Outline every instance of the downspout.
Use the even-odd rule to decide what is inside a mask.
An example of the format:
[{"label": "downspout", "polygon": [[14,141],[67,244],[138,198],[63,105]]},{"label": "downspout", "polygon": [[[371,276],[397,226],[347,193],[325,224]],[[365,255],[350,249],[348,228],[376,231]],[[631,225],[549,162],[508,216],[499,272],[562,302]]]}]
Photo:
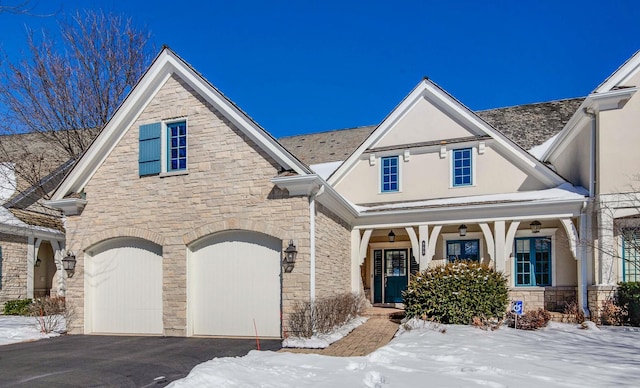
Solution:
[{"label": "downspout", "polygon": [[597,119],[596,112],[591,108],[585,108],[583,112],[591,118],[590,141],[590,154],[589,177],[589,197],[594,199],[595,195],[596,166],[597,136]]},{"label": "downspout", "polygon": [[310,243],[310,300],[312,327],[312,333],[315,334],[316,330],[315,302],[316,296],[316,236],[315,213],[315,202],[317,193],[313,193],[309,198],[309,209]]},{"label": "downspout", "polygon": [[588,303],[588,257],[588,248],[586,242],[589,235],[590,237],[590,230],[589,232],[590,224],[586,211],[588,208],[588,201],[584,201],[581,209],[580,218],[580,233],[579,237],[582,241],[580,242],[579,259],[578,288],[578,300],[585,317],[590,317],[590,313]]}]

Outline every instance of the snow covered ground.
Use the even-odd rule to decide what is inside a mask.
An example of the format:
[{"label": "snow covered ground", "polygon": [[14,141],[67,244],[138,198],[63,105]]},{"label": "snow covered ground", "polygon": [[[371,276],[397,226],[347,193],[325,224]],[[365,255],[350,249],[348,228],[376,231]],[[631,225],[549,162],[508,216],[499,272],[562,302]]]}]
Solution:
[{"label": "snow covered ground", "polygon": [[388,345],[365,357],[338,358],[318,355],[252,351],[245,357],[215,359],[196,366],[186,378],[172,383],[172,387],[419,387],[601,387],[640,386],[640,328],[599,328],[580,329],[578,325],[550,323],[549,327],[535,332],[516,330],[504,327],[492,332],[466,326],[445,325],[408,331],[399,335]]},{"label": "snow covered ground", "polygon": [[41,332],[35,317],[15,316],[0,316],[0,345],[3,345],[20,342],[31,341],[58,336],[60,334],[54,333],[45,334]]}]

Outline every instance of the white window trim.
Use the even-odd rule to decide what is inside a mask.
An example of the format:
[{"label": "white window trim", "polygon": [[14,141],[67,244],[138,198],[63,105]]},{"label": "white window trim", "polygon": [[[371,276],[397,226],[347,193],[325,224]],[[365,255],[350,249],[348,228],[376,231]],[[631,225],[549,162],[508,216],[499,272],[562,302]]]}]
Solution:
[{"label": "white window trim", "polygon": [[484,261],[485,257],[484,240],[484,236],[482,232],[467,232],[465,236],[460,236],[459,233],[441,233],[443,240],[442,257],[448,264],[447,247],[448,241],[479,240],[479,259],[481,263]]},{"label": "white window trim", "polygon": [[[189,125],[187,117],[181,117],[162,121],[161,146],[161,168],[160,177],[164,177],[184,175],[188,175],[189,155]],[[169,171],[168,168],[168,125],[180,122],[185,122],[187,131],[187,167],[183,170]]]},{"label": "white window trim", "polygon": [[[402,179],[403,171],[402,155],[396,154],[392,154],[390,155],[385,155],[378,157],[379,161],[376,165],[380,166],[376,168],[377,173],[378,187],[378,193],[383,195],[401,193],[403,189]],[[390,157],[398,157],[398,191],[386,191],[386,192],[382,190],[382,171],[383,167],[382,158],[387,158]]]},{"label": "white window trim", "polygon": [[[448,150],[449,167],[449,188],[454,189],[461,189],[465,188],[474,187],[477,185],[477,178],[476,180],[477,173],[476,162],[478,155],[478,148],[476,144],[472,146],[463,146],[452,148]],[[454,165],[453,151],[456,150],[464,149],[467,148],[471,148],[471,157],[472,161],[471,165],[472,171],[472,181],[470,185],[454,186],[454,181],[453,177]]]},{"label": "white window trim", "polygon": [[[518,230],[515,235],[514,240],[515,245],[515,238],[540,237],[547,237],[551,238],[551,271],[552,283],[550,287],[557,287],[557,282],[556,237],[557,228],[544,228],[538,233],[534,233],[528,229]],[[511,267],[511,272],[510,287],[517,288],[518,290],[535,289],[543,289],[550,286],[516,286],[515,283],[516,276],[515,261],[516,250],[514,246],[512,255],[509,259],[509,264]]]}]

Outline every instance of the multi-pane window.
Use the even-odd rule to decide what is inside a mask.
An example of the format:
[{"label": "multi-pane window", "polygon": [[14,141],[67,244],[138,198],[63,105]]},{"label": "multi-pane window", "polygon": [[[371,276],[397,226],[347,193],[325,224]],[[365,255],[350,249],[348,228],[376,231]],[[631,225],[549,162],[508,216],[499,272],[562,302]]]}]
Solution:
[{"label": "multi-pane window", "polygon": [[460,260],[464,260],[479,261],[479,240],[456,240],[454,241],[447,241],[447,258],[449,262],[452,262]]},{"label": "multi-pane window", "polygon": [[627,229],[624,229],[622,235],[622,247],[623,269],[623,281],[628,282],[635,282],[640,281],[640,228],[631,228]]},{"label": "multi-pane window", "polygon": [[465,148],[461,149],[453,150],[453,186],[464,186],[473,184],[472,179],[472,148]]},{"label": "multi-pane window", "polygon": [[381,158],[381,192],[392,192],[399,191],[399,173],[398,169],[399,157],[397,156],[393,156],[389,157],[385,157]]},{"label": "multi-pane window", "polygon": [[168,164],[167,171],[174,171],[185,170],[187,165],[187,133],[186,122],[179,122],[175,123],[167,124],[168,138],[168,145],[167,149],[168,153]]},{"label": "multi-pane window", "polygon": [[515,240],[515,264],[516,286],[551,286],[551,239],[547,237],[539,238],[519,238]]}]

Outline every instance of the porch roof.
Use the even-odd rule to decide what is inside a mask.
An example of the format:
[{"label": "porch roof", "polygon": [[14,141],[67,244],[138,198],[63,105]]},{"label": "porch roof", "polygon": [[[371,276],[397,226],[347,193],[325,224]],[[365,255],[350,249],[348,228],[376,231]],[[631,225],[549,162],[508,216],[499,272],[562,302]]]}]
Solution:
[{"label": "porch roof", "polygon": [[555,201],[569,201],[573,200],[578,201],[584,200],[588,193],[586,189],[566,183],[554,188],[541,190],[511,193],[485,195],[448,198],[443,198],[415,201],[410,201],[369,204],[354,205],[359,212],[364,213],[373,213],[389,211],[416,210],[421,209],[456,207],[493,204],[512,203],[525,203]]}]

